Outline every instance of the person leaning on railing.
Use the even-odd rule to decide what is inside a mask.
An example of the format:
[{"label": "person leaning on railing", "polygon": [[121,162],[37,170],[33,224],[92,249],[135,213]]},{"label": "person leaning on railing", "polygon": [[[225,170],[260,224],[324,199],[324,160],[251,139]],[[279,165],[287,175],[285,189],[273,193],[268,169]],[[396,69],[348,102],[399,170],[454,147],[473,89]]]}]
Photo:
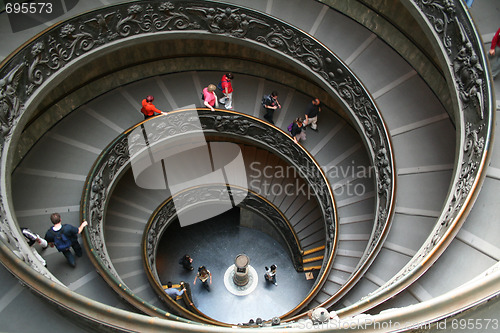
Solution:
[{"label": "person leaning on railing", "polygon": [[153,103],[154,99],[154,96],[150,95],[149,95],[144,99],[142,100],[142,104],[141,113],[143,113],[144,117],[144,119],[148,119],[148,118],[163,114],[162,110],[157,109]]},{"label": "person leaning on railing", "polygon": [[218,98],[215,92],[216,88],[217,87],[213,84],[209,84],[208,86],[204,88],[202,94],[202,98],[206,107],[211,109],[211,111],[215,111],[214,107],[218,109]]},{"label": "person leaning on railing", "polygon": [[169,296],[174,300],[176,300],[177,296],[182,296],[186,289],[184,288],[180,290],[176,289],[178,288],[173,288],[172,282],[170,280],[167,284],[167,288],[164,288],[165,293]]}]

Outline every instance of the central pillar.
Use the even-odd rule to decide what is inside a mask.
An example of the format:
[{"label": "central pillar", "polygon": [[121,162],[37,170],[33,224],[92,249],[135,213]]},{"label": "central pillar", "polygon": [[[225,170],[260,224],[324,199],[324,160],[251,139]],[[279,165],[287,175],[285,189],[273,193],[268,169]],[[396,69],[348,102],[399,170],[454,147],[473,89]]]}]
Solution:
[{"label": "central pillar", "polygon": [[249,279],[248,272],[248,268],[250,261],[249,257],[244,254],[240,254],[236,257],[235,261],[234,268],[233,282],[238,286],[244,286],[248,283]]}]

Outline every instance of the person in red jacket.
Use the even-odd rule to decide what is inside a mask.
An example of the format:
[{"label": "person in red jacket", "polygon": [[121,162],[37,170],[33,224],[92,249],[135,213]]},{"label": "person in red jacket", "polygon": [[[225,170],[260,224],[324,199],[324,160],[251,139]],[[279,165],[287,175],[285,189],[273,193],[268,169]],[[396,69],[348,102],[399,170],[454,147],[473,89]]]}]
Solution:
[{"label": "person in red jacket", "polygon": [[490,56],[490,62],[492,73],[493,78],[495,78],[500,72],[500,54],[497,53],[496,48],[499,47],[500,49],[500,36],[499,38],[500,31],[500,27],[495,34],[492,40],[491,45],[489,52]]},{"label": "person in red jacket", "polygon": [[232,86],[231,81],[234,77],[232,73],[227,73],[221,77],[221,85],[222,91],[224,95],[219,101],[220,103],[225,104],[225,108],[227,109],[231,109],[233,108],[232,103],[232,96],[233,90]]},{"label": "person in red jacket", "polygon": [[144,115],[144,119],[148,119],[148,118],[162,114],[163,112],[155,107],[152,102],[154,101],[154,97],[152,95],[148,95],[145,99],[142,100],[142,106],[141,111]]}]

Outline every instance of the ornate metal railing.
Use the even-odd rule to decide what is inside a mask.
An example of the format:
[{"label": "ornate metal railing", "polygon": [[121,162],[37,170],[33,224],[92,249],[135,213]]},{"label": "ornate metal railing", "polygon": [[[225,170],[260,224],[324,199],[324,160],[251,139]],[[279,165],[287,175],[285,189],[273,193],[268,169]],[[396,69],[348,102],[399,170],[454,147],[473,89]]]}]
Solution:
[{"label": "ornate metal railing", "polygon": [[450,89],[453,93],[458,147],[452,184],[442,212],[432,232],[417,253],[403,269],[395,275],[385,284],[359,301],[338,311],[339,316],[348,316],[372,308],[402,291],[429,269],[451,242],[465,220],[478,194],[485,175],[484,169],[488,166],[490,147],[493,140],[493,131],[495,104],[491,87],[491,81],[481,40],[462,1],[408,0],[403,2],[420,22],[423,28],[429,32],[434,38],[433,42],[440,51],[439,55],[443,63],[442,67]]},{"label": "ornate metal railing", "polygon": [[[93,261],[111,286],[116,290],[127,293],[129,301],[143,311],[148,311],[151,307],[143,309],[145,301],[133,295],[114,268],[106,248],[104,236],[105,208],[110,192],[133,159],[139,158],[140,154],[149,156],[148,150],[158,150],[158,146],[167,145],[169,140],[174,140],[180,137],[191,137],[196,134],[226,136],[263,147],[284,159],[295,168],[311,188],[321,210],[325,226],[325,259],[314,287],[305,299],[304,304],[316,294],[324,281],[333,259],[337,236],[337,216],[331,188],[321,168],[309,154],[299,145],[295,144],[289,135],[265,122],[250,116],[228,111],[183,110],[169,113],[168,116],[156,117],[137,125],[123,133],[106,148],[95,163],[88,177],[82,200],[82,216],[90,223],[86,229],[85,236]],[[147,233],[147,258],[149,265],[154,253],[153,246],[158,239],[161,225],[157,225],[151,232]],[[178,208],[174,206],[169,206],[171,215]],[[179,309],[182,314],[191,319],[200,319],[184,313]],[[146,124],[148,133],[141,136]],[[194,203],[191,196],[187,202]],[[148,140],[143,139],[147,136]]]},{"label": "ornate metal railing", "polygon": [[[2,111],[0,117],[1,128],[0,137],[1,171],[0,232],[6,235],[15,235],[8,244],[12,250],[25,253],[28,259],[32,256],[20,241],[19,232],[11,210],[10,195],[10,179],[12,155],[25,124],[41,102],[44,93],[62,81],[66,70],[82,59],[91,60],[92,54],[111,46],[115,48],[121,43],[145,35],[179,32],[199,33],[203,36],[214,34],[233,40],[271,51],[291,64],[296,65],[313,74],[317,83],[337,98],[350,112],[353,122],[358,129],[369,150],[377,181],[376,212],[373,231],[361,269],[366,269],[376,254],[386,234],[393,209],[395,175],[391,147],[388,134],[379,112],[369,94],[352,72],[328,49],[310,36],[286,23],[255,11],[232,5],[206,1],[173,1],[160,3],[153,1],[139,1],[112,6],[80,15],[54,26],[27,43],[2,63],[0,73],[4,92],[1,96]],[[99,184],[94,184],[95,195],[105,195]],[[335,234],[333,223],[329,220],[330,238]],[[32,268],[45,273],[44,269],[32,264]],[[120,160],[112,163],[119,168]],[[101,218],[96,210],[96,218]],[[330,261],[324,268],[331,266]],[[95,244],[100,248],[104,244]]]},{"label": "ornate metal railing", "polygon": [[194,202],[199,207],[203,207],[207,204],[225,201],[231,207],[235,201],[238,204],[234,206],[247,209],[262,217],[277,230],[287,247],[294,266],[297,271],[303,271],[302,260],[303,251],[298,240],[296,233],[285,215],[273,204],[257,193],[247,188],[243,188],[232,184],[208,184],[194,187],[183,191],[177,194],[175,202],[172,197],[164,201],[155,211],[152,215],[144,231],[143,240],[143,258],[147,268],[147,272],[152,276],[154,281],[160,281],[156,271],[156,258],[157,248],[162,236],[171,223],[176,220],[178,214],[181,214],[183,210],[196,209],[193,204]]},{"label": "ornate metal railing", "polygon": [[[184,210],[196,209],[201,206],[203,211],[209,203],[218,204],[226,200],[226,205],[232,206],[234,202],[238,202],[237,207],[249,209],[267,220],[283,237],[288,248],[294,265],[297,270],[302,270],[302,250],[293,228],[283,214],[278,208],[261,196],[247,188],[243,188],[229,184],[209,184],[187,189],[177,194],[175,202],[171,196],[159,206],[152,215],[144,231],[142,241],[142,254],[146,269],[146,273],[153,288],[167,306],[174,312],[178,312],[178,305],[171,302],[170,298],[166,297],[157,270],[156,260],[157,256],[157,249],[162,236],[170,225]],[[196,309],[196,314],[207,317]]]}]

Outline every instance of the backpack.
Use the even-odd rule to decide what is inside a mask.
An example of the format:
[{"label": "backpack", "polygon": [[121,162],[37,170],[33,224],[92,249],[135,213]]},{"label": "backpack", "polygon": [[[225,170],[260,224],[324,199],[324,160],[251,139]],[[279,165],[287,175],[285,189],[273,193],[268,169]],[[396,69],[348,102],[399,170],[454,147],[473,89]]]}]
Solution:
[{"label": "backpack", "polygon": [[71,246],[72,245],[72,241],[63,233],[63,228],[60,229],[60,230],[56,232],[54,230],[54,244],[58,251],[61,252],[68,250]]},{"label": "backpack", "polygon": [[[216,86],[218,90],[219,89],[221,91],[223,91],[222,82],[222,81],[216,84],[218,85]],[[226,82],[228,81],[223,81]]]},{"label": "backpack", "polygon": [[204,101],[205,100],[203,91],[201,94],[201,99]]},{"label": "backpack", "polygon": [[287,128],[288,131],[291,132],[293,127],[293,123],[294,125],[293,121]]},{"label": "backpack", "polygon": [[271,96],[269,95],[264,95],[262,99],[262,106],[266,107],[264,106],[271,104],[272,100],[271,102]]},{"label": "backpack", "polygon": [[262,99],[262,106],[264,106],[264,107],[269,104],[271,103],[271,96],[269,95],[264,95]]}]

